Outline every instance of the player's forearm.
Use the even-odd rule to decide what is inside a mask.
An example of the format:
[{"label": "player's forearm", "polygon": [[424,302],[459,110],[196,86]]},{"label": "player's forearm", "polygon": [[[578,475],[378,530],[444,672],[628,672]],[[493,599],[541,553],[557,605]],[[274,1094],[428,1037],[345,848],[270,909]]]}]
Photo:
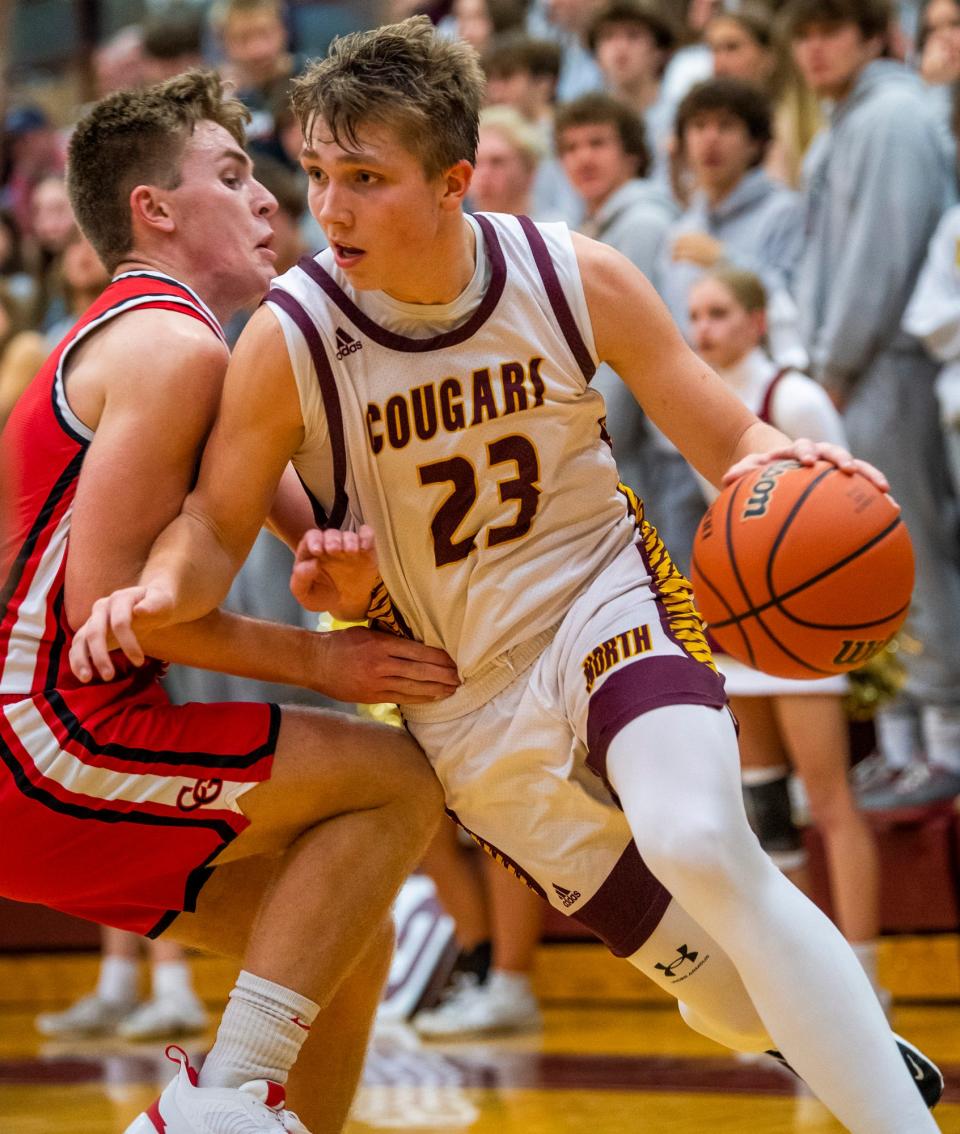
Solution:
[{"label": "player's forearm", "polygon": [[192,622],[215,610],[225,598],[248,550],[245,546],[242,553],[236,552],[224,545],[213,528],[189,513],[181,513],[167,526],[154,543],[140,577],[141,586],[158,585],[173,597],[173,623]]},{"label": "player's forearm", "polygon": [[265,682],[287,684],[323,691],[326,684],[324,670],[326,653],[323,635],[301,628],[249,618],[232,612],[215,610],[202,618],[143,635],[141,644],[148,655],[168,662],[221,672]]}]

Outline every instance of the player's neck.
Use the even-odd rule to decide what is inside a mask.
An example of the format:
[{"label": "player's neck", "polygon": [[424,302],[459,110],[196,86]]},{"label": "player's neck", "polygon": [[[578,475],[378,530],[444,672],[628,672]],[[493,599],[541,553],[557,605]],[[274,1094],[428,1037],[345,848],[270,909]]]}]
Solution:
[{"label": "player's neck", "polygon": [[450,218],[452,223],[439,233],[425,257],[418,262],[416,279],[388,285],[382,290],[391,297],[402,302],[427,305],[446,305],[457,299],[468,286],[476,270],[476,237],[473,225],[460,212]]}]

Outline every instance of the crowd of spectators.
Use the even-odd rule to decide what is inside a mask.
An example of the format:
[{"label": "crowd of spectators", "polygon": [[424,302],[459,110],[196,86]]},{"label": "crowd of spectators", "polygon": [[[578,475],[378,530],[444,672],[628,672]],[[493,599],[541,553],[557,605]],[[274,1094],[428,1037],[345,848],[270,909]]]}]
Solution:
[{"label": "crowd of spectators", "polygon": [[[960,118],[960,0],[645,0],[386,0],[357,7],[367,24],[425,11],[443,32],[475,45],[489,79],[471,202],[473,209],[528,214],[540,221],[560,221],[619,250],[645,272],[686,335],[698,346],[690,309],[692,289],[723,272],[750,272],[764,298],[762,349],[770,367],[804,372],[830,397],[853,451],[885,470],[912,533],[917,555],[916,596],[898,654],[899,690],[876,714],[877,751],[858,766],[855,783],[862,807],[925,806],[960,794],[960,253],[956,132]],[[297,160],[302,137],[287,98],[290,81],[326,45],[315,34],[331,5],[298,3],[296,13],[316,8],[317,20],[294,19],[281,0],[153,0],[142,22],[114,33],[94,54],[91,97],[160,79],[199,64],[220,68],[251,111],[249,145],[258,172],[280,201],[278,247],[285,268],[324,239],[304,207],[305,181]],[[103,271],[75,224],[64,187],[65,142],[71,128],[33,100],[28,84],[14,89],[4,110],[0,195],[0,421],[58,338],[105,282]],[[607,425],[625,480],[641,493],[678,564],[688,567],[694,531],[705,506],[701,487],[677,450],[643,414],[608,367],[595,379],[607,401]],[[295,617],[264,602],[260,582],[240,584],[261,613]],[[263,545],[263,578],[284,577],[274,545]],[[721,315],[708,309],[709,289],[699,293],[701,327]]]}]

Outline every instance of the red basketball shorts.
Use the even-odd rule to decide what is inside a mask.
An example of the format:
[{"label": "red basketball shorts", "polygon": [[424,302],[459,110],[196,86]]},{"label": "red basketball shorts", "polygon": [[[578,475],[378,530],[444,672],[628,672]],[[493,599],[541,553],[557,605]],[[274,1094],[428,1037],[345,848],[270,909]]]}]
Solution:
[{"label": "red basketball shorts", "polygon": [[152,673],[139,671],[113,682],[0,700],[0,893],[15,900],[46,905],[77,916],[149,936],[158,936],[183,911],[191,911],[218,855],[248,824],[237,802],[247,790],[270,776],[281,716],[276,705],[240,703],[172,705]]}]

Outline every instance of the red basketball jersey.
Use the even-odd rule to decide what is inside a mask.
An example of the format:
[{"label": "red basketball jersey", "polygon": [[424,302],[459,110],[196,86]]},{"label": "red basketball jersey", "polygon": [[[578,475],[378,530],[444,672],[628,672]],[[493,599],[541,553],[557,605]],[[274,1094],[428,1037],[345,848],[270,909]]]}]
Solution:
[{"label": "red basketball jersey", "polygon": [[178,312],[207,324],[214,335],[223,340],[223,332],[215,316],[191,289],[164,275],[139,270],[116,277],[58,345],[16,405],[0,439],[3,467],[5,519],[0,556],[0,702],[73,683],[67,657],[71,635],[64,613],[64,578],[71,517],[80,468],[93,433],[70,409],[63,378],[71,350],[110,320],[134,309],[155,308]]}]

